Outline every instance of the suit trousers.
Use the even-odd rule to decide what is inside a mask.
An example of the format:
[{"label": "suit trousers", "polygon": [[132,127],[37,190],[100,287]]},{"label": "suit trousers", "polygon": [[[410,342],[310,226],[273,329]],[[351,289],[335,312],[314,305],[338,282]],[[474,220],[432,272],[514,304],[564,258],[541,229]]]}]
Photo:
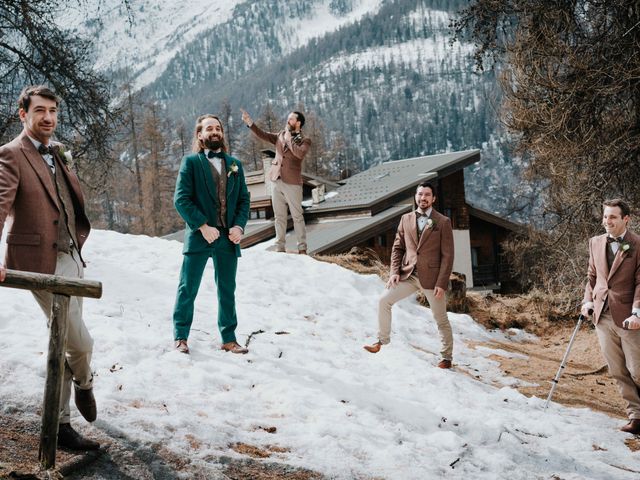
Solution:
[{"label": "suit trousers", "polygon": [[607,363],[610,374],[616,381],[621,394],[627,405],[627,414],[630,419],[640,419],[640,330],[625,330],[615,325],[610,312],[609,310],[601,315],[596,327],[596,331],[603,355]]},{"label": "suit trousers", "polygon": [[386,290],[379,301],[378,313],[379,329],[378,338],[381,344],[388,344],[390,340],[392,312],[392,306],[399,301],[418,291],[422,291],[427,298],[439,331],[441,346],[441,350],[440,354],[443,359],[452,360],[453,346],[453,338],[451,326],[447,315],[446,306],[446,294],[440,299],[435,299],[434,289],[423,289],[416,275],[412,275],[405,280],[399,282],[397,286]]},{"label": "suit trousers", "polygon": [[[60,415],[59,423],[70,423],[70,403],[72,380],[81,389],[87,389],[92,388],[92,381],[93,377],[90,365],[93,348],[93,340],[82,318],[82,311],[83,297],[69,297],[67,341],[65,356],[65,369],[61,394]],[[58,252],[55,274],[62,276],[76,278],[83,278],[83,266],[77,251],[74,246],[69,253]],[[49,320],[53,301],[53,294],[45,291],[33,291],[32,293]]]},{"label": "suit trousers", "polygon": [[221,235],[211,246],[210,250],[202,253],[184,253],[173,317],[174,335],[175,340],[188,338],[194,315],[194,302],[201,283],[203,273],[208,259],[212,258],[214,269],[214,278],[217,286],[218,308],[218,326],[223,343],[236,341],[235,331],[237,324],[237,318],[235,304],[235,297],[237,262],[235,244],[231,242],[225,232],[221,231]]},{"label": "suit trousers", "polygon": [[277,250],[284,251],[286,242],[287,218],[287,206],[291,214],[294,226],[294,230],[297,238],[297,244],[298,250],[307,250],[306,229],[304,219],[302,203],[302,185],[287,184],[280,179],[272,182],[272,202],[275,218],[276,241],[275,245]]}]

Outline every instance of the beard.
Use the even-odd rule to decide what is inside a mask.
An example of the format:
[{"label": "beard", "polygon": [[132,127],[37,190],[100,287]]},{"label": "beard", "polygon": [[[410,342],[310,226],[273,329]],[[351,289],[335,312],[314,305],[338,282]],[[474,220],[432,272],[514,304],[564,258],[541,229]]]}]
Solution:
[{"label": "beard", "polygon": [[204,145],[207,149],[215,151],[216,150],[223,148],[224,144],[223,140],[222,139],[218,137],[213,137],[215,138],[208,138],[203,141]]}]

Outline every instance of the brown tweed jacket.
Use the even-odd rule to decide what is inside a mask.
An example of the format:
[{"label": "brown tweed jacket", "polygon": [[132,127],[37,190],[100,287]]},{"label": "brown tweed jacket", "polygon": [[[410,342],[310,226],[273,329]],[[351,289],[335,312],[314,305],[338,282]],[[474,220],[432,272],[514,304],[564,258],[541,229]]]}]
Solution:
[{"label": "brown tweed jacket", "polygon": [[[57,254],[58,223],[60,217],[56,189],[46,163],[24,131],[19,136],[9,143],[0,147],[0,236],[6,221],[8,230],[5,267],[11,269],[51,274],[55,273]],[[75,210],[77,241],[80,251],[90,231],[90,224],[84,210],[84,200],[77,176],[60,159],[56,153],[55,158],[57,175],[62,173],[69,186]]]}]

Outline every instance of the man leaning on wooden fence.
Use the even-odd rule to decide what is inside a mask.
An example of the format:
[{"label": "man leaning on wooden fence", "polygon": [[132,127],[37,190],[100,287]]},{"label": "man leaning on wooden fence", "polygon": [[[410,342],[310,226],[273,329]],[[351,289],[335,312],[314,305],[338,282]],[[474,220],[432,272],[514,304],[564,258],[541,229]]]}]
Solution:
[{"label": "man leaning on wooden fence", "polygon": [[[18,100],[19,114],[23,127],[22,133],[12,141],[0,147],[0,235],[7,220],[8,229],[5,264],[0,263],[0,281],[4,281],[8,269],[82,278],[85,265],[80,252],[91,228],[84,209],[84,201],[78,179],[69,167],[70,157],[61,144],[51,141],[57,125],[57,117],[60,99],[46,86],[30,86],[23,90]],[[93,343],[82,317],[82,297],[71,297],[69,303],[67,345],[65,357],[65,369],[60,406],[58,445],[73,450],[98,449],[100,444],[81,435],[70,426],[70,406],[71,386],[73,381],[75,403],[82,416],[89,422],[95,421],[97,415],[93,389],[93,377],[90,365]],[[34,296],[47,317],[51,311],[54,294],[44,291],[33,291]]]}]

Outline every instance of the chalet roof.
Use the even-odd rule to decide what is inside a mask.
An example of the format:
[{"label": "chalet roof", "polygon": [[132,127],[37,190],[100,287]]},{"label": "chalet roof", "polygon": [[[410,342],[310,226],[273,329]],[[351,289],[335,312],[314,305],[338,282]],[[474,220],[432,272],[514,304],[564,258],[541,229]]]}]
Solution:
[{"label": "chalet roof", "polygon": [[526,226],[509,220],[503,217],[467,203],[469,215],[498,226],[515,233],[521,232],[525,230]]},{"label": "chalet roof", "polygon": [[317,213],[337,210],[370,207],[416,186],[423,181],[446,176],[480,160],[480,151],[475,149],[466,151],[419,157],[401,160],[389,161],[373,167],[343,181],[344,185],[337,189],[338,194],[329,198],[324,202],[310,207],[306,211],[310,213]]}]

